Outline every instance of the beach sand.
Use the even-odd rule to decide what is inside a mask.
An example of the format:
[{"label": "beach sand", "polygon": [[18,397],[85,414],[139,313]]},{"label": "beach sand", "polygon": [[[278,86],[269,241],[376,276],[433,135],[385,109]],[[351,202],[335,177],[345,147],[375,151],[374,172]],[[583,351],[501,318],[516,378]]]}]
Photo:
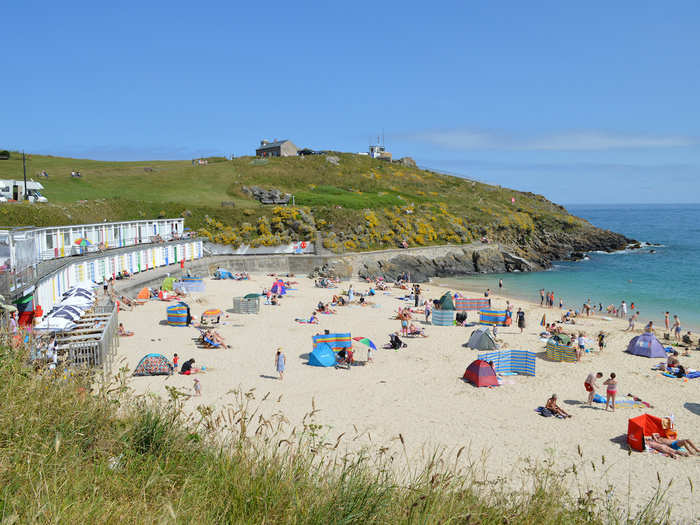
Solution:
[{"label": "beach sand", "polygon": [[[475,388],[461,379],[466,367],[477,357],[477,351],[462,347],[474,328],[425,326],[428,337],[407,339],[408,347],[399,351],[379,349],[374,353],[374,362],[348,370],[307,366],[312,336],[326,329],[370,338],[379,347],[388,341],[388,334],[401,328],[393,317],[398,307],[407,305],[396,298],[408,292],[393,288],[390,295],[380,294],[370,299],[376,306],[338,306],[336,315],[320,315],[320,325],[305,325],[294,322],[294,318],[308,318],[319,300],[328,301],[337,290],[315,288],[312,280],[300,276],[291,279],[298,282],[278,306],[262,306],[260,315],[232,314],[232,299],[270,286],[274,278],[254,273],[249,281],[206,281],[206,292],[188,298],[195,319],[207,308],[221,308],[226,315],[218,331],[232,345],[230,349],[200,349],[194,343],[198,330],[165,325],[166,302],[154,301],[120,314],[120,320],[135,336],[121,339],[114,370],[127,365],[131,371],[143,355],[151,352],[162,353],[171,359],[176,351],[181,363],[192,357],[208,371],[199,375],[203,395],[186,400],[186,409],[194,411],[199,404],[224,407],[233,401],[232,389],[254,389],[259,400],[268,392],[270,401],[261,409],[268,414],[279,411],[297,428],[313,405],[318,411],[314,421],[326,426],[329,442],[345,432],[340,449],[389,446],[389,452],[404,458],[397,436],[401,433],[411,465],[419,465],[439,446],[454,454],[460,447],[467,447],[459,462],[482,466],[485,479],[508,478],[515,487],[528,458],[541,461],[552,459],[556,468],[565,469],[577,464],[578,482],[572,481],[572,491],[578,495],[579,486],[604,491],[610,488],[623,506],[641,507],[658,487],[657,472],[664,486],[673,479],[670,491],[676,520],[690,517],[692,498],[689,481],[700,482],[700,457],[672,459],[645,452],[628,454],[625,438],[628,419],[646,412],[659,416],[674,415],[679,437],[700,442],[700,380],[669,379],[650,368],[659,361],[623,353],[632,334],[622,331],[628,323],[620,319],[583,318],[573,329],[583,331],[593,340],[601,329],[609,333],[605,351],[585,354],[580,363],[559,363],[543,360],[544,350],[539,322],[545,312],[550,322],[561,315],[560,309],[549,310],[515,299],[512,303],[526,312],[527,327],[522,335],[517,327],[498,328],[503,348],[537,352],[536,377],[510,376],[498,388]],[[613,371],[619,380],[618,399],[630,392],[655,405],[653,409],[621,408],[607,413],[602,405],[586,406],[583,382],[589,372],[602,371],[604,380]],[[153,392],[165,398],[168,384],[192,392],[193,376],[176,375],[168,377],[133,377],[128,384],[138,393]],[[561,406],[574,416],[570,419],[544,418],[533,411],[556,392]],[[285,351],[287,364],[284,380],[276,379],[275,352],[279,346]],[[434,284],[425,284],[423,298],[439,298],[444,289]],[[700,368],[700,351],[691,351],[691,356],[680,359],[689,368]],[[504,308],[507,297],[492,294],[493,307]],[[357,361],[366,360],[365,346],[355,343]],[[356,291],[367,291],[367,284],[352,282]],[[476,320],[476,312],[469,312],[469,321]],[[420,327],[423,315],[414,315]]]}]

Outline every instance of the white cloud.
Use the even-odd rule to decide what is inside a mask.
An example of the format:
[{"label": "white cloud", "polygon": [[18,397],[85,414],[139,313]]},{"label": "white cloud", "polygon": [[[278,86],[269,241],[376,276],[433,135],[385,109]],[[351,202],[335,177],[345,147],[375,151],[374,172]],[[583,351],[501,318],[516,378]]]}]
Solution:
[{"label": "white cloud", "polygon": [[404,135],[403,137],[412,141],[428,143],[447,149],[462,151],[487,150],[555,151],[585,151],[619,149],[671,148],[698,145],[700,140],[696,137],[614,133],[601,131],[582,131],[564,132],[532,136],[522,136],[500,132],[455,129],[457,130],[436,130]]}]

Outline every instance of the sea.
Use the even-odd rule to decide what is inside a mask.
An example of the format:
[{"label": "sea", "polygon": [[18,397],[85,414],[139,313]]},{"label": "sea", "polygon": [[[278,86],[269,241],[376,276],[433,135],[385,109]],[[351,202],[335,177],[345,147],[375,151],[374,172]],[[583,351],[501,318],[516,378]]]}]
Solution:
[{"label": "sea", "polygon": [[700,331],[700,204],[674,205],[576,205],[566,206],[569,212],[587,220],[595,226],[617,232],[643,243],[643,248],[612,253],[590,252],[585,260],[573,262],[555,262],[550,270],[540,272],[481,275],[439,281],[481,292],[488,288],[498,292],[498,279],[503,279],[503,293],[518,298],[539,302],[539,289],[554,290],[557,305],[561,296],[566,307],[580,308],[589,297],[596,306],[601,303],[605,309],[610,303],[619,306],[622,300],[634,305],[643,324],[652,319],[658,326],[666,311],[679,316],[684,329]]}]

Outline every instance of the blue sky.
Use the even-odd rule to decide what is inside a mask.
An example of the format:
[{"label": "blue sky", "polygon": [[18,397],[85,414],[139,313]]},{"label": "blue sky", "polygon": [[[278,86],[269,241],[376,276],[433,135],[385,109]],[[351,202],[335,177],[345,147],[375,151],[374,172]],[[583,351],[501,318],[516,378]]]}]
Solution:
[{"label": "blue sky", "polygon": [[101,2],[25,2],[3,5],[1,101],[0,147],[61,155],[107,159],[189,158],[212,154],[251,154],[260,139],[289,138],[301,147],[365,152],[369,141],[384,131],[387,148],[396,156],[410,156],[425,166],[542,194],[560,203],[663,202],[700,202],[700,55],[700,2],[594,1],[576,4],[569,2],[300,2],[122,2],[103,7]]}]

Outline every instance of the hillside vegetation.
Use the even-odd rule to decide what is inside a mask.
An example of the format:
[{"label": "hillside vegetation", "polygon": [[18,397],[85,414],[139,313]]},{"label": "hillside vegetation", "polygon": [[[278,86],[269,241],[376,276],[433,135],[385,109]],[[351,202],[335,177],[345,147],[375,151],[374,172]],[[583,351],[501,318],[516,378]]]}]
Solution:
[{"label": "hillside vegetation", "polygon": [[[267,245],[313,238],[315,231],[322,231],[324,246],[335,251],[372,249],[394,247],[404,242],[412,246],[470,242],[484,236],[523,247],[542,232],[564,232],[579,235],[594,230],[587,222],[568,214],[565,209],[540,196],[353,154],[336,153],[337,164],[325,156],[261,159],[245,157],[235,159],[211,158],[207,166],[195,166],[189,161],[107,162],[33,155],[29,162],[28,175],[44,184],[48,205],[0,205],[0,225],[44,225],[111,220],[130,220],[168,216],[185,216],[188,226],[221,243]],[[295,206],[263,206],[243,189],[252,186],[293,194]],[[10,160],[0,161],[0,179],[22,179],[21,155],[14,154]],[[72,169],[81,171],[82,178],[70,178]],[[43,168],[50,174],[48,179],[37,177]]]},{"label": "hillside vegetation", "polygon": [[185,416],[182,406],[189,395],[171,388],[169,401],[132,397],[122,379],[96,388],[93,377],[57,374],[28,368],[28,349],[11,349],[0,340],[0,393],[4,402],[0,417],[0,522],[5,523],[175,523],[392,524],[458,523],[471,524],[574,524],[631,523],[642,525],[668,521],[667,507],[659,496],[636,516],[617,507],[611,497],[598,498],[583,487],[579,498],[570,497],[565,482],[572,474],[556,472],[546,465],[524,467],[525,482],[520,490],[508,490],[502,480],[480,482],[457,467],[457,460],[436,455],[435,461],[400,484],[392,473],[396,465],[380,454],[342,455],[337,443],[326,443],[321,428],[310,414],[295,434],[282,424],[282,415],[270,421],[259,415],[255,392],[237,392],[222,413],[201,405],[192,417]]}]

